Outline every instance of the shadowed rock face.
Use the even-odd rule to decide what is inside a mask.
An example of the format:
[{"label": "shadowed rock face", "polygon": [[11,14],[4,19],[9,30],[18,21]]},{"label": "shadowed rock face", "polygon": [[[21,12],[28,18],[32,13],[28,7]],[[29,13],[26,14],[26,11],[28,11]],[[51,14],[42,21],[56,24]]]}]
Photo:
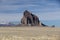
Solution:
[{"label": "shadowed rock face", "polygon": [[25,10],[23,14],[23,16],[21,20],[21,23],[26,25],[30,25],[29,24],[33,26],[34,25],[39,25],[40,23],[39,18],[35,15],[26,10]]}]

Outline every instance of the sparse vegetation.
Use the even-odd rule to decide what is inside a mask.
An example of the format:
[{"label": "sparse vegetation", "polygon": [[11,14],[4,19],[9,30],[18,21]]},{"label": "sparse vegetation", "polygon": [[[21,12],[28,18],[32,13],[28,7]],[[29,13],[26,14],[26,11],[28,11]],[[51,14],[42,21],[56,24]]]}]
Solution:
[{"label": "sparse vegetation", "polygon": [[60,40],[59,36],[60,38],[60,28],[55,28],[43,27],[0,27],[0,40]]}]

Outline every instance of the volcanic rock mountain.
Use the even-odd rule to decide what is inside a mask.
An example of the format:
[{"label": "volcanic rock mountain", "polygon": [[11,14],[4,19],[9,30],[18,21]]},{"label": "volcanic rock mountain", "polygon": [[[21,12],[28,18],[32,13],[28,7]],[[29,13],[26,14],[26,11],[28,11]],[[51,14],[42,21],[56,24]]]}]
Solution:
[{"label": "volcanic rock mountain", "polygon": [[26,10],[23,12],[23,16],[21,20],[21,24],[27,26],[27,25],[34,26],[47,26],[45,24],[41,23],[41,22],[38,17],[38,16]]}]

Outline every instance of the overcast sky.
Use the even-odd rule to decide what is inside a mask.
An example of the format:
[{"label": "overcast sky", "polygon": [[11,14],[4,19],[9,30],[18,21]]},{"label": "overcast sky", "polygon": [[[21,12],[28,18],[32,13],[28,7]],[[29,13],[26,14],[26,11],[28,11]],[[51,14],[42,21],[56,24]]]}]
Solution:
[{"label": "overcast sky", "polygon": [[60,0],[0,0],[0,23],[7,23],[11,21],[20,21],[23,14],[24,10],[28,10],[28,11],[32,12],[32,13],[37,15],[41,21],[42,22],[45,24],[49,25],[53,25],[60,26]]}]

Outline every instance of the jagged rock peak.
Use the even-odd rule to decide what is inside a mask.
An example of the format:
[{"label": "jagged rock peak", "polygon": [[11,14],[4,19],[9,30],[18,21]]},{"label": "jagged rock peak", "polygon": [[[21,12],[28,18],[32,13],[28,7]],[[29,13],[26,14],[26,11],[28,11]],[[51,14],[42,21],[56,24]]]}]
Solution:
[{"label": "jagged rock peak", "polygon": [[27,10],[25,10],[24,13],[31,13]]},{"label": "jagged rock peak", "polygon": [[32,13],[27,10],[25,10],[24,12],[24,16],[26,14],[30,14]]}]

